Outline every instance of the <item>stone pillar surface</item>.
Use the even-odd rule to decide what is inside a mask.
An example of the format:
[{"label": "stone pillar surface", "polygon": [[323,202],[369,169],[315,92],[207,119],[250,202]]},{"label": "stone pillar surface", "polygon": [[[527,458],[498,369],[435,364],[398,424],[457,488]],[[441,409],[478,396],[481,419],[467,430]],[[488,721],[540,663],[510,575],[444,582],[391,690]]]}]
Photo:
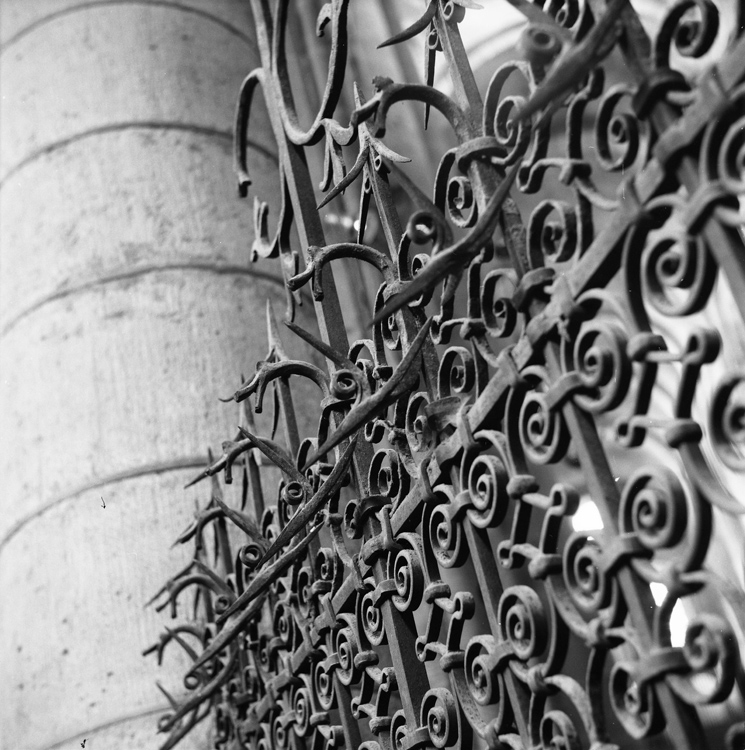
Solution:
[{"label": "stone pillar surface", "polygon": [[[248,264],[252,228],[251,205],[237,199],[231,163],[233,110],[241,80],[258,62],[247,3],[236,0],[120,1],[0,0],[0,469],[0,749],[45,750],[60,748],[157,748],[164,736],[155,734],[157,716],[169,707],[154,683],[157,678],[179,693],[186,664],[171,652],[164,670],[140,655],[168,622],[143,603],[186,561],[184,551],[168,549],[209,489],[201,485],[184,493],[182,487],[204,464],[207,446],[235,433],[237,409],[217,403],[266,355],[265,301],[274,297],[281,308],[284,297],[275,266]],[[276,148],[266,131],[253,148],[254,179],[261,198],[276,200]],[[182,747],[204,747],[204,729]]]}]

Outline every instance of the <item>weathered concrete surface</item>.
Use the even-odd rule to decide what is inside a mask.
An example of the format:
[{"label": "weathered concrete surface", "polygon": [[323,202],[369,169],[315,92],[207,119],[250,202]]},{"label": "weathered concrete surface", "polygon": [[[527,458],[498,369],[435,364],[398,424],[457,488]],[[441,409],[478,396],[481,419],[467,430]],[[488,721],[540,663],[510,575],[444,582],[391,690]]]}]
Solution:
[{"label": "weathered concrete surface", "polygon": [[[157,713],[167,705],[154,683],[156,678],[179,693],[184,664],[174,659],[161,671],[139,652],[155,641],[165,619],[142,605],[184,561],[183,550],[168,550],[173,539],[188,523],[196,499],[204,501],[206,488],[180,489],[212,446],[235,432],[237,409],[217,402],[266,354],[264,311],[266,298],[275,298],[280,312],[284,298],[271,264],[247,265],[252,233],[251,203],[237,200],[232,172],[230,134],[238,86],[257,60],[246,4],[239,0],[159,2],[74,2],[70,0],[0,0],[0,403],[0,747],[11,749],[76,748],[155,748]],[[257,194],[276,199],[275,145],[265,131],[258,139],[252,164]],[[289,351],[309,356],[286,337]],[[197,737],[183,747],[201,747]]]}]

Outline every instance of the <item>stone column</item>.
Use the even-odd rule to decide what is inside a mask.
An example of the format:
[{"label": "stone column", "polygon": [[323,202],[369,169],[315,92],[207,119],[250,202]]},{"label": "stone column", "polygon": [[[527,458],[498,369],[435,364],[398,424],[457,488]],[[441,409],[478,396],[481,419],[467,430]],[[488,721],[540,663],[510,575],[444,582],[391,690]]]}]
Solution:
[{"label": "stone column", "polygon": [[[207,446],[235,434],[236,408],[217,403],[216,396],[233,393],[241,372],[248,374],[267,351],[263,321],[266,298],[284,296],[273,264],[250,265],[251,204],[238,201],[231,165],[232,118],[240,80],[258,61],[247,4],[237,0],[0,0],[0,92],[2,99],[0,174],[0,721],[0,747],[7,750],[66,748],[156,748],[164,737],[155,735],[157,716],[169,708],[154,683],[158,678],[180,693],[186,664],[171,655],[164,671],[139,655],[161,631],[165,618],[142,605],[185,560],[183,552],[168,547],[191,519],[195,499],[206,500],[204,486],[185,492],[182,485],[204,465]],[[268,133],[254,148],[254,177],[261,197],[277,196],[275,145]]]}]

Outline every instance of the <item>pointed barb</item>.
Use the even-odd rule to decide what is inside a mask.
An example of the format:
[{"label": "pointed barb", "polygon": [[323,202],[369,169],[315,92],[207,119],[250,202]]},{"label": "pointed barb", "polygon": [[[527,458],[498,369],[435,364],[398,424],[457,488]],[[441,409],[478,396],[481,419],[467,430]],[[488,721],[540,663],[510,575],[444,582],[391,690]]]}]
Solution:
[{"label": "pointed barb", "polygon": [[178,710],[179,706],[178,702],[176,701],[170,693],[160,682],[161,681],[156,681],[156,686],[165,697],[173,710]]},{"label": "pointed barb", "polygon": [[431,0],[424,14],[408,27],[378,45],[378,49],[397,44],[412,38],[419,34],[427,28],[434,18],[436,13],[438,4],[437,0]]},{"label": "pointed barb", "polygon": [[400,292],[388,299],[372,320],[372,325],[376,325],[411,302],[430,290],[450,273],[461,273],[475,255],[489,239],[498,219],[501,207],[506,198],[522,163],[522,159],[518,159],[508,172],[497,188],[471,231],[451,247],[435,255],[419,274]]},{"label": "pointed barb", "polygon": [[188,674],[193,674],[201,667],[215,657],[233,641],[243,630],[246,623],[259,614],[264,602],[264,596],[253,601],[248,608],[226,622],[224,627],[210,643],[209,645],[192,666]]},{"label": "pointed barb", "polygon": [[220,591],[229,598],[234,598],[235,596],[234,592],[226,583],[224,579],[219,576],[206,564],[199,560],[195,560],[194,564],[202,573],[205,576],[215,584],[216,590]]},{"label": "pointed barb", "polygon": [[340,368],[350,369],[356,366],[345,356],[340,354],[328,344],[319,339],[312,334],[296,324],[285,320],[284,324],[295,334]]},{"label": "pointed barb", "polygon": [[270,347],[270,351],[274,356],[276,360],[281,361],[288,359],[283,346],[279,332],[279,326],[271,302],[268,298],[266,304],[266,315],[267,337]]},{"label": "pointed barb", "polygon": [[361,402],[350,411],[332,436],[307,459],[303,471],[305,471],[323,456],[338,445],[345,439],[361,428],[369,420],[406,392],[418,376],[418,368],[413,367],[424,344],[432,323],[431,317],[420,330],[391,378],[381,389],[368,398]]},{"label": "pointed barb", "polygon": [[213,475],[221,470],[225,466],[225,455],[216,461],[214,459],[214,455],[211,449],[209,447],[207,451],[208,457],[208,466],[200,474],[185,485],[184,489],[194,485],[208,477]]},{"label": "pointed barb", "polygon": [[227,517],[248,536],[254,541],[260,544],[266,541],[253,520],[248,516],[230,507],[221,499],[216,499],[217,503]]},{"label": "pointed barb", "polygon": [[162,638],[157,642],[153,644],[142,651],[141,654],[144,657],[148,656],[153,653],[158,653],[158,661],[160,661],[160,652],[162,648]]},{"label": "pointed barb", "polygon": [[256,575],[244,592],[226,611],[217,618],[218,625],[223,622],[236,611],[249,604],[268,589],[300,556],[305,554],[308,546],[319,533],[324,524],[320,523],[311,529],[307,535],[294,546],[288,550],[273,564]]},{"label": "pointed barb", "polygon": [[352,460],[357,440],[356,435],[336,463],[331,473],[315,495],[293,515],[285,526],[274,540],[257,565],[257,571],[293,538],[300,532],[302,528],[314,518],[317,513],[333,495],[337,491],[347,472]]},{"label": "pointed barb", "polygon": [[244,436],[252,441],[254,445],[288,476],[293,480],[300,482],[305,486],[307,483],[305,478],[287,456],[277,450],[277,447],[265,440],[254,435],[244,428],[239,425],[239,429]]},{"label": "pointed barb", "polygon": [[201,473],[184,485],[184,490],[196,484],[201,481],[210,476],[208,468],[201,472]]},{"label": "pointed barb", "polygon": [[366,144],[360,151],[352,168],[326,195],[316,207],[319,210],[329,203],[333,199],[344,192],[356,179],[361,172],[368,158],[369,152],[369,144]]},{"label": "pointed barb", "polygon": [[167,592],[171,585],[173,579],[171,579],[153,596],[145,603],[143,608],[146,608],[154,604],[163,594]]}]

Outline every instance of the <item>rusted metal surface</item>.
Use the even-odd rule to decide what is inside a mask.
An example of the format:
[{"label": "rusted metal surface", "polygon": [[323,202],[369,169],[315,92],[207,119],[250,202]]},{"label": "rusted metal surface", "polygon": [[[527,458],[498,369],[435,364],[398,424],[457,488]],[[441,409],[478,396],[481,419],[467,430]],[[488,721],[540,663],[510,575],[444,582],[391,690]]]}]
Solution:
[{"label": "rusted metal surface", "polygon": [[[307,25],[310,5],[252,1],[262,62],[244,81],[236,114],[236,166],[241,194],[251,192],[246,146],[254,97],[266,101],[280,158],[281,207],[255,202],[256,231],[251,260],[279,264],[287,283],[285,333],[268,314],[269,354],[232,398],[240,404],[240,429],[196,481],[210,478],[208,501],[178,541],[194,545],[194,560],[155,597],[176,616],[179,597],[193,591],[191,620],[167,630],[154,652],[178,645],[194,661],[185,679],[187,693],[159,723],[170,748],[199,720],[212,716],[217,748],[426,747],[553,748],[741,748],[745,739],[742,656],[745,601],[742,564],[743,372],[732,367],[744,349],[736,331],[745,313],[745,251],[742,234],[745,43],[741,5],[685,0],[670,7],[650,40],[629,0],[547,3],[508,0],[531,22],[522,36],[522,57],[499,67],[484,92],[477,87],[457,26],[474,3],[430,0],[420,19],[381,46],[422,35],[426,48],[423,84],[376,78],[371,88],[346,82],[348,0],[328,1],[315,21],[328,49],[327,79],[316,116],[306,128],[295,111],[286,51],[292,14]],[[414,185],[385,139],[388,112],[402,101],[422,102],[447,118],[458,144],[442,153],[433,186]],[[342,259],[372,265],[381,275],[366,337],[350,344],[331,269]],[[353,239],[328,242],[314,190],[311,151],[323,153],[322,203],[359,201]],[[297,378],[311,379],[319,388],[317,435],[298,435],[292,395]],[[281,338],[301,336],[324,356],[328,369],[286,358]],[[312,291],[321,339],[291,323],[304,286]],[[271,390],[276,434],[257,435],[251,416]],[[451,96],[432,87],[435,56],[451,66]],[[624,68],[624,82],[605,85],[604,65]],[[593,531],[577,521],[588,506],[600,515]],[[280,468],[279,487],[268,486],[263,465]],[[234,478],[243,486],[232,505],[223,493]],[[355,105],[348,121],[338,112],[345,97]],[[364,245],[372,215],[381,231]]]}]

